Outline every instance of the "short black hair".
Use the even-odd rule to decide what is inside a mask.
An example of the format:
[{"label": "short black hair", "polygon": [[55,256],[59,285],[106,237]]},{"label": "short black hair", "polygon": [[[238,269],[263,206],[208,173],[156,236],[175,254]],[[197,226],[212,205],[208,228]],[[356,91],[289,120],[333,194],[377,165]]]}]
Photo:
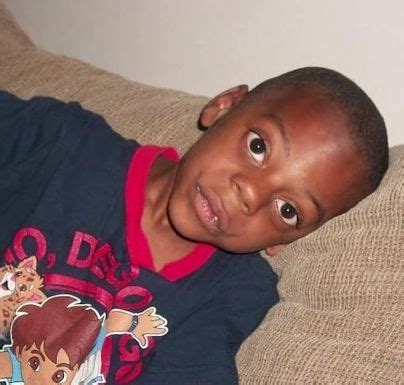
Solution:
[{"label": "short black hair", "polygon": [[322,89],[330,100],[336,104],[347,117],[349,124],[348,129],[354,143],[364,158],[367,166],[366,175],[370,191],[374,191],[379,184],[388,166],[389,158],[388,142],[384,119],[371,99],[355,82],[338,72],[330,69],[319,67],[304,67],[283,74],[277,77],[267,80],[260,84],[251,91],[249,96],[264,96],[268,91],[286,86],[315,86]]}]

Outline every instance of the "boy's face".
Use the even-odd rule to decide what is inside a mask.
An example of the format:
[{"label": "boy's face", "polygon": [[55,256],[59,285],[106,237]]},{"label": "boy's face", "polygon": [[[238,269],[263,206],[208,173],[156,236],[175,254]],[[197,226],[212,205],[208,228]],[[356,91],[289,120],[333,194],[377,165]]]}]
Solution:
[{"label": "boy's face", "polygon": [[58,353],[56,363],[50,360],[46,355],[43,344],[38,349],[35,344],[29,348],[22,348],[21,355],[17,355],[21,365],[22,376],[26,384],[36,385],[51,384],[63,384],[67,385],[71,383],[78,370],[78,366],[72,367],[70,364],[69,358],[66,352],[61,348]]},{"label": "boy's face", "polygon": [[[182,159],[169,202],[169,217],[178,232],[191,240],[208,243],[232,252],[247,252],[287,244],[311,232],[327,220],[349,209],[364,196],[361,188],[363,163],[349,136],[344,114],[316,88],[294,89],[290,88],[274,89],[268,96],[257,101],[239,104],[222,118],[217,120]],[[202,114],[206,113],[208,122],[215,121],[215,104],[208,106]],[[217,117],[222,114],[221,105],[227,109],[231,101],[216,100]]]}]

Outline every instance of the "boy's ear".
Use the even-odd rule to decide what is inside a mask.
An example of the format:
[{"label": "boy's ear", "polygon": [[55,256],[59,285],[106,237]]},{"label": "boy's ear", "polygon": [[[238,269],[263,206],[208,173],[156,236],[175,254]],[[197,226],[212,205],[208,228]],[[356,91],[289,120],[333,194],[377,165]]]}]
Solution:
[{"label": "boy's ear", "polygon": [[265,253],[269,256],[275,256],[279,254],[287,245],[285,244],[280,244],[278,245],[270,246],[265,249]]},{"label": "boy's ear", "polygon": [[210,100],[205,106],[202,110],[200,115],[199,122],[201,126],[205,128],[209,128],[213,124],[221,117],[227,113],[230,109],[241,102],[247,94],[249,89],[247,85],[238,85],[219,94]]}]

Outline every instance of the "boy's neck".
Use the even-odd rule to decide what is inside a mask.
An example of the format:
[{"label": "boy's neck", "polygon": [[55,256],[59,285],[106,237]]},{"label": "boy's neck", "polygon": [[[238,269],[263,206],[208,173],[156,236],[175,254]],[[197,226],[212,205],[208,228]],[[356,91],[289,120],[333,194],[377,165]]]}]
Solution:
[{"label": "boy's neck", "polygon": [[176,232],[169,221],[167,210],[169,197],[177,172],[178,164],[160,156],[154,162],[150,170],[146,185],[145,201],[141,225],[144,232],[147,237],[155,268],[158,272],[167,264],[178,260],[188,253],[195,247],[195,243],[185,239]]}]

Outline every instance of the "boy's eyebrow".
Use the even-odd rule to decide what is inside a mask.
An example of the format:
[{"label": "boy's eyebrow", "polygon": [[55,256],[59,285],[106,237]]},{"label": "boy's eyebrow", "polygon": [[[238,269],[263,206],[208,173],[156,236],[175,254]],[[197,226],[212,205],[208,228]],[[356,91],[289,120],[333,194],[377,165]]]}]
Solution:
[{"label": "boy's eyebrow", "polygon": [[306,194],[310,197],[316,207],[319,214],[319,219],[321,223],[325,215],[325,210],[323,206],[317,198],[308,190],[305,190]]},{"label": "boy's eyebrow", "polygon": [[59,363],[61,364],[57,364],[56,367],[66,367],[72,371],[73,371],[73,367],[70,365],[66,363]]},{"label": "boy's eyebrow", "polygon": [[290,143],[288,137],[287,137],[284,125],[281,119],[277,116],[271,113],[270,114],[266,114],[265,117],[267,118],[279,129],[287,156],[289,156],[290,150]]},{"label": "boy's eyebrow", "polygon": [[42,353],[41,351],[35,349],[30,352],[33,353],[34,353],[39,355],[43,361],[45,361],[45,357]]}]

